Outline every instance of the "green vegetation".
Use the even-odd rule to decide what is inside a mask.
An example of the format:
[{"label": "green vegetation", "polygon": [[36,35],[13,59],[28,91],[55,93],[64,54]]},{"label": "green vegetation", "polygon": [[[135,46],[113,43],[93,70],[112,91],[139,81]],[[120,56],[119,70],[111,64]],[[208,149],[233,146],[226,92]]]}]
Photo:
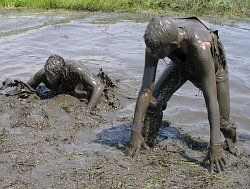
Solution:
[{"label": "green vegetation", "polygon": [[74,152],[70,154],[68,158],[70,159],[68,160],[73,160],[82,158],[84,155],[87,156],[87,153],[85,152]]},{"label": "green vegetation", "polygon": [[1,132],[0,133],[0,142],[2,143],[8,136],[7,132],[5,130]]},{"label": "green vegetation", "polygon": [[67,104],[64,104],[62,107],[63,110],[64,108],[65,112],[69,113],[73,110],[71,110],[71,106]]},{"label": "green vegetation", "polygon": [[168,169],[165,171],[159,172],[154,175],[150,176],[145,182],[143,189],[152,188],[154,187],[155,189],[158,185],[158,187],[161,186],[162,183],[166,182],[167,177],[170,175],[170,171]]},{"label": "green vegetation", "polygon": [[207,177],[205,179],[206,186],[210,186],[214,185],[217,181],[222,179],[222,178],[221,174],[215,173],[211,173],[213,174],[207,174]]},{"label": "green vegetation", "polygon": [[57,9],[83,10],[92,11],[117,11],[140,12],[170,13],[171,12],[192,14],[201,15],[235,17],[249,17],[248,2],[250,0],[175,0],[177,1],[169,0],[34,0],[0,0],[0,7],[7,8],[21,7],[32,8]]}]

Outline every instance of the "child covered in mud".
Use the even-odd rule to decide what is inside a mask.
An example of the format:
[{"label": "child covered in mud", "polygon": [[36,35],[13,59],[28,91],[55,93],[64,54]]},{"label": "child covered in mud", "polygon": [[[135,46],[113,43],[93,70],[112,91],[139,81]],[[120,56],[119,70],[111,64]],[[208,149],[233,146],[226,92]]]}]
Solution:
[{"label": "child covered in mud", "polygon": [[[210,127],[210,149],[209,153],[210,167],[211,172],[215,169],[219,172],[224,171],[227,163],[223,153],[223,147],[221,141],[221,131],[226,139],[227,150],[236,156],[240,154],[237,146],[236,129],[234,122],[230,119],[230,106],[229,89],[228,72],[224,49],[217,32],[210,29],[201,20],[196,17],[177,19],[171,19],[165,16],[152,18],[148,25],[144,35],[144,40],[146,45],[145,54],[145,64],[142,85],[137,100],[129,145],[128,153],[131,157],[135,155],[143,148],[148,148],[148,146],[154,146],[156,135],[162,123],[163,111],[167,108],[167,103],[171,97],[186,81],[190,81],[203,92],[207,110]],[[171,61],[156,82],[155,82],[157,65],[159,59],[163,59],[167,56]]]},{"label": "child covered in mud", "polygon": [[75,63],[69,61],[65,61],[61,56],[55,55],[51,55],[47,60],[43,68],[38,71],[27,83],[30,86],[35,89],[42,83],[56,95],[57,94],[74,92],[78,84],[83,84],[81,85],[87,88],[91,88],[92,94],[90,95],[90,99],[87,106],[87,110],[93,110],[96,106],[99,100],[102,95],[104,88],[103,84],[96,78],[84,67]]}]

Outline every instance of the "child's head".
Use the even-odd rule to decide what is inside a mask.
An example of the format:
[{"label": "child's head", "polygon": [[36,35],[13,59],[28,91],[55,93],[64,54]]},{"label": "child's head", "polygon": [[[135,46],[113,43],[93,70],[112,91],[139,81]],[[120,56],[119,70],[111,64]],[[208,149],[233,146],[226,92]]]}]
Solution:
[{"label": "child's head", "polygon": [[178,29],[174,22],[169,18],[165,16],[162,16],[158,17],[152,18],[147,27],[144,36],[144,40],[146,45],[152,52],[156,52],[162,49],[169,51],[177,44],[178,34]]},{"label": "child's head", "polygon": [[63,77],[63,71],[65,67],[65,63],[64,59],[60,56],[56,55],[51,55],[47,60],[45,66],[44,65],[45,73],[46,77],[48,81],[50,84],[54,84]]}]

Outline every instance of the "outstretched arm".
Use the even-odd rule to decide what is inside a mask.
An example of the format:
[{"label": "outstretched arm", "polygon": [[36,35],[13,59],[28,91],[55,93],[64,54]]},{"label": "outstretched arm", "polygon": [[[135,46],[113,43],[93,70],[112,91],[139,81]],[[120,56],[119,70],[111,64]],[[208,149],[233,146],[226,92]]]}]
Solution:
[{"label": "outstretched arm", "polygon": [[31,77],[27,83],[28,84],[33,88],[36,89],[40,83],[45,82],[46,79],[44,71],[44,68],[41,69],[37,72],[35,74],[32,78]]},{"label": "outstretched arm", "polygon": [[96,106],[98,102],[98,101],[102,95],[104,88],[104,87],[100,82],[100,81],[93,77],[93,75],[87,71],[82,69],[83,68],[79,67],[77,69],[81,79],[83,83],[87,82],[91,87],[92,85],[93,91],[90,100],[87,106],[88,111],[89,110],[93,110]]},{"label": "outstretched arm", "polygon": [[147,147],[143,138],[142,135],[141,129],[143,124],[143,120],[147,109],[149,105],[150,99],[152,95],[153,89],[153,84],[155,80],[156,71],[158,62],[158,59],[152,56],[146,47],[145,56],[145,64],[143,78],[142,85],[138,95],[138,98],[136,104],[133,123],[132,125],[132,129],[130,141],[129,143],[130,147],[128,153],[129,156],[132,156],[140,151],[141,147],[143,147],[147,148]]},{"label": "outstretched arm", "polygon": [[211,145],[210,154],[210,170],[213,171],[215,166],[218,172],[224,171],[226,163],[222,150],[221,144],[220,123],[220,117],[219,106],[217,96],[216,81],[215,68],[212,56],[209,48],[206,44],[201,42],[195,48],[197,56],[195,61],[196,65],[201,72],[201,86],[203,93],[205,99],[210,127],[210,147]]}]

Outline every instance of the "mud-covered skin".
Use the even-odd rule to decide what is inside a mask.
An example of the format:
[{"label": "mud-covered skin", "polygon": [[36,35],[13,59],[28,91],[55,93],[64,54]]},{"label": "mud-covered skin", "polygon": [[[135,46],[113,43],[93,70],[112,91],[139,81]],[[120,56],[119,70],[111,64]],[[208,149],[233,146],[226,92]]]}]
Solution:
[{"label": "mud-covered skin", "polygon": [[[145,57],[145,64],[142,85],[138,97],[136,105],[130,141],[129,155],[133,155],[139,152],[142,147],[147,148],[147,145],[153,146],[156,135],[160,127],[162,120],[162,111],[166,109],[167,103],[175,91],[177,91],[188,79],[197,87],[202,90],[206,104],[210,129],[210,150],[209,154],[210,160],[210,170],[213,171],[215,167],[218,172],[224,171],[226,164],[221,143],[221,139],[220,130],[224,134],[230,152],[236,155],[240,154],[237,147],[236,129],[230,118],[230,104],[229,93],[228,74],[224,50],[222,45],[218,38],[217,33],[208,28],[204,23],[195,17],[171,20],[166,17],[156,17],[150,21],[145,32],[144,39],[146,44]],[[168,57],[171,61],[157,81],[155,79],[158,60]],[[147,91],[154,83],[152,95],[157,101],[152,108],[149,104],[149,99]]]},{"label": "mud-covered skin", "polygon": [[[134,119],[134,120],[133,124],[135,125],[140,124],[135,122],[143,119],[143,117],[139,117],[139,116],[143,116],[146,112],[146,108],[149,106],[152,95],[153,90],[153,83],[152,85],[148,87],[150,88],[146,88],[143,94],[144,94],[143,98],[138,99],[138,104],[140,104],[140,105],[137,112],[134,112],[139,114],[135,115],[138,119]],[[137,146],[141,146],[146,149],[148,148],[148,147],[145,142],[142,136],[142,132],[140,127],[133,127],[132,129],[133,135],[132,135],[130,140],[134,142],[132,143]],[[129,149],[128,153],[130,156],[133,155],[134,149],[132,148],[130,149]],[[135,154],[138,154],[140,150],[140,148],[137,148]],[[142,112],[144,113],[141,113]]]},{"label": "mud-covered skin", "polygon": [[[100,81],[96,78],[84,67],[68,60],[66,61],[65,62],[65,66],[60,70],[59,70],[57,74],[58,78],[54,83],[54,81],[50,81],[48,75],[45,70],[45,68],[40,69],[28,82],[29,85],[35,89],[41,84],[39,83],[44,83],[46,87],[47,87],[57,94],[64,93],[73,92],[77,86],[78,84],[82,84],[88,90],[90,89],[92,92],[89,102],[87,106],[87,109],[92,110],[96,107],[97,103],[103,92],[104,88]],[[53,58],[59,55],[53,55],[48,58]]]}]

